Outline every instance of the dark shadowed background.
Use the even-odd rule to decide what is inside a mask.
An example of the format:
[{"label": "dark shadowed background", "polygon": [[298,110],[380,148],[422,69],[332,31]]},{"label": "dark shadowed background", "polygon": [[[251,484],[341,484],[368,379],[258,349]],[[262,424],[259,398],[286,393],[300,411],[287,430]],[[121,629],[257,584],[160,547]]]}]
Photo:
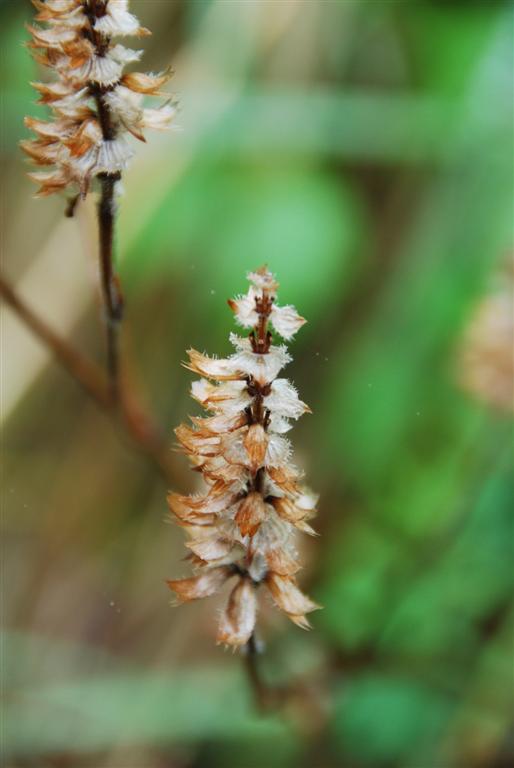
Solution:
[{"label": "dark shadowed background", "polygon": [[[294,359],[287,372],[313,410],[291,433],[298,463],[321,496],[316,538],[304,541],[302,584],[326,608],[313,615],[314,631],[305,634],[270,609],[263,616],[263,675],[290,692],[280,715],[256,716],[240,659],[213,644],[219,605],[215,599],[172,609],[164,581],[187,573],[181,529],[165,523],[167,484],[6,308],[2,308],[3,585],[3,749],[7,768],[504,768],[514,762],[513,715],[511,433],[508,259],[512,246],[512,19],[510,3],[421,0],[260,0],[139,0],[131,8],[155,35],[144,42],[143,69],[155,71],[174,65],[172,88],[180,100],[179,131],[149,137],[126,176],[117,249],[127,305],[123,342],[126,370],[173,447],[173,427],[198,410],[187,394],[192,376],[179,365],[189,346],[224,355],[233,323],[225,299],[245,289],[245,272],[266,262],[279,277],[282,302],[293,302],[309,322],[291,346]],[[63,335],[100,362],[104,354],[96,266],[93,200],[67,221],[59,197],[36,201],[17,142],[26,135],[23,115],[44,116],[29,82],[42,76],[23,45],[32,6],[23,0],[1,1],[3,268],[23,296]],[[177,490],[190,491],[196,482],[183,456],[172,453]]]}]

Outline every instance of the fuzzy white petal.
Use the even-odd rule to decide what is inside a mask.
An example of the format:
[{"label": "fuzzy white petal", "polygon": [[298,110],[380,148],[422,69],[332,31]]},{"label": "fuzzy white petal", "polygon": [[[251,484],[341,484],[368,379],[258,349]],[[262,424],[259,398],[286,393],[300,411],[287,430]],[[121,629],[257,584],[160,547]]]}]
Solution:
[{"label": "fuzzy white petal", "polygon": [[103,86],[109,86],[119,81],[123,70],[122,64],[107,55],[102,57],[94,55],[80,67],[73,71],[73,78],[79,82],[91,81]]},{"label": "fuzzy white petal", "polygon": [[177,112],[176,107],[170,104],[156,109],[144,109],[141,121],[141,127],[156,130],[167,130],[175,118]]},{"label": "fuzzy white petal", "polygon": [[292,427],[289,421],[285,418],[275,413],[271,413],[270,421],[269,423],[268,430],[277,434],[284,434],[288,432]]},{"label": "fuzzy white petal", "polygon": [[103,141],[100,147],[97,160],[95,166],[95,173],[106,173],[113,174],[126,168],[130,159],[134,156],[134,152],[122,138],[109,141]]},{"label": "fuzzy white petal", "polygon": [[117,44],[110,49],[108,54],[110,58],[122,64],[131,63],[139,61],[143,53],[143,50],[134,50],[126,47],[120,44]]},{"label": "fuzzy white petal", "polygon": [[278,286],[274,275],[265,268],[261,268],[260,270],[248,273],[247,278],[255,287],[261,291],[265,291],[270,295],[274,296],[277,290]]},{"label": "fuzzy white petal", "polygon": [[307,406],[300,400],[296,389],[287,379],[279,378],[272,382],[271,387],[271,393],[264,398],[265,405],[271,412],[284,417],[289,418],[297,419],[309,410]]},{"label": "fuzzy white petal", "polygon": [[252,327],[256,325],[258,321],[258,314],[256,310],[256,297],[260,294],[252,285],[247,294],[237,297],[233,300],[229,301],[230,306],[234,312],[236,322],[243,327]]},{"label": "fuzzy white petal", "polygon": [[128,11],[128,3],[123,0],[110,0],[107,6],[105,15],[97,19],[94,26],[96,31],[102,34],[110,36],[121,35],[136,35],[140,27],[138,19]]},{"label": "fuzzy white petal", "polygon": [[275,511],[270,510],[266,521],[262,523],[253,539],[252,548],[255,552],[261,553],[265,555],[268,551],[275,549],[288,547],[294,539],[295,533],[294,526],[280,518]]},{"label": "fuzzy white petal", "polygon": [[289,305],[281,307],[274,305],[271,311],[270,320],[276,332],[286,340],[290,340],[302,325],[307,321],[299,315],[294,307]]},{"label": "fuzzy white petal", "polygon": [[192,383],[191,391],[192,397],[198,401],[206,409],[216,413],[222,413],[226,415],[233,415],[244,410],[252,400],[247,390],[247,385],[245,381],[228,381],[218,385],[213,384],[205,379],[201,379]]},{"label": "fuzzy white petal", "polygon": [[283,438],[278,435],[271,433],[269,439],[266,453],[265,462],[266,466],[278,466],[288,460],[291,452],[291,445],[287,439]]},{"label": "fuzzy white petal", "polygon": [[118,85],[104,96],[104,100],[116,117],[128,123],[134,124],[138,124],[141,119],[143,111],[140,105],[143,97],[139,94],[137,94],[124,86]]},{"label": "fuzzy white petal", "polygon": [[230,334],[230,340],[239,351],[231,358],[235,367],[247,376],[252,376],[259,384],[263,385],[274,380],[282,368],[293,359],[289,355],[285,346],[271,346],[268,354],[253,353],[249,339],[240,339],[234,334]]},{"label": "fuzzy white petal", "polygon": [[190,358],[190,362],[186,367],[203,376],[217,380],[225,380],[236,379],[242,374],[233,356],[227,359],[222,358],[210,357],[192,349],[187,351]]}]

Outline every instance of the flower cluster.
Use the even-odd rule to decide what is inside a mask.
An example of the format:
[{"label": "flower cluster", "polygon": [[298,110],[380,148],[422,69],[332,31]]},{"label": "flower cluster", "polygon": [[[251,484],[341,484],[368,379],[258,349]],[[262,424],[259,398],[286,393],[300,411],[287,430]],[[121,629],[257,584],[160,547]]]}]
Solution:
[{"label": "flower cluster", "polygon": [[204,377],[192,384],[192,396],[212,415],[205,418],[192,418],[193,426],[182,425],[175,431],[181,446],[208,485],[205,494],[187,496],[171,493],[167,501],[178,522],[189,534],[190,559],[197,572],[193,577],[167,582],[181,603],[219,592],[229,578],[236,579],[219,626],[217,642],[241,647],[252,638],[256,621],[258,587],[264,584],[277,606],[302,628],[309,628],[305,614],[319,607],[300,591],[294,578],[299,568],[294,540],[296,530],[315,534],[308,521],[314,515],[317,498],[300,484],[301,475],[291,462],[291,445],[283,435],[290,429],[290,421],[309,411],[287,379],[278,377],[280,371],[291,359],[285,346],[273,344],[269,323],[278,335],[288,341],[305,322],[292,306],[278,306],[275,302],[278,285],[270,272],[264,267],[248,276],[251,283],[248,293],[229,302],[239,325],[252,329],[248,337],[229,336],[236,352],[226,359],[211,358],[194,350],[189,350],[189,370]]},{"label": "flower cluster", "polygon": [[21,147],[36,165],[50,168],[29,175],[40,186],[37,195],[44,196],[72,187],[85,197],[95,176],[106,175],[118,178],[134,153],[124,137],[129,133],[143,141],[145,128],[167,129],[175,116],[175,105],[166,103],[158,108],[144,108],[142,103],[145,96],[162,96],[160,90],[170,77],[168,71],[161,74],[123,73],[125,65],[139,60],[142,53],[113,42],[113,38],[133,35],[141,37],[150,34],[128,10],[128,0],[32,0],[38,11],[36,21],[46,23],[46,27],[30,26],[31,39],[29,45],[37,62],[53,70],[57,76],[55,83],[33,83],[40,96],[39,103],[47,104],[52,110],[54,119],[49,122],[26,117],[26,126],[36,133],[37,139],[22,142]]}]

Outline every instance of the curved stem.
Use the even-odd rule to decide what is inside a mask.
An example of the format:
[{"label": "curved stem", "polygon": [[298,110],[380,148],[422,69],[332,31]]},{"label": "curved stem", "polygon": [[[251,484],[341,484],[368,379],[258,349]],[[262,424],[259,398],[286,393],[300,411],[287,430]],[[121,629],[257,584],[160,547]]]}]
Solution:
[{"label": "curved stem", "polygon": [[86,392],[103,407],[108,408],[111,403],[103,371],[97,364],[84,357],[62,339],[40,318],[30,309],[4,277],[0,275],[0,294],[4,300],[23,322],[54,354],[61,364],[79,383]]},{"label": "curved stem", "polygon": [[102,369],[83,355],[57,334],[25,303],[6,279],[0,275],[0,295],[19,318],[43,344],[51,350],[60,363],[96,403],[112,416],[139,449],[148,456],[161,474],[168,481],[176,480],[175,473],[166,441],[155,428],[150,418],[126,396],[118,402],[113,396],[112,388]]}]

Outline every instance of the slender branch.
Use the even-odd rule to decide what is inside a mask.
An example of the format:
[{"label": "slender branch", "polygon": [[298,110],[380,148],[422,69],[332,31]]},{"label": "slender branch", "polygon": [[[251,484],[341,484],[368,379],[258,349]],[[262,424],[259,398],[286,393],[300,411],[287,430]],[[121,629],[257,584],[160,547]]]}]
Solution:
[{"label": "slender branch", "polygon": [[6,279],[0,275],[0,295],[18,317],[46,347],[50,349],[61,364],[95,402],[110,414],[138,448],[150,458],[161,474],[168,481],[175,481],[175,471],[171,461],[171,453],[164,438],[158,432],[147,415],[131,400],[125,397],[119,402],[114,396],[109,382],[102,369],[83,355],[57,334],[25,303]]},{"label": "slender branch", "polygon": [[4,300],[18,316],[43,343],[51,349],[56,357],[66,370],[76,379],[86,392],[104,408],[109,408],[111,403],[104,373],[99,366],[86,358],[70,346],[62,339],[42,320],[36,315],[20,297],[4,277],[0,275],[0,294]]}]

